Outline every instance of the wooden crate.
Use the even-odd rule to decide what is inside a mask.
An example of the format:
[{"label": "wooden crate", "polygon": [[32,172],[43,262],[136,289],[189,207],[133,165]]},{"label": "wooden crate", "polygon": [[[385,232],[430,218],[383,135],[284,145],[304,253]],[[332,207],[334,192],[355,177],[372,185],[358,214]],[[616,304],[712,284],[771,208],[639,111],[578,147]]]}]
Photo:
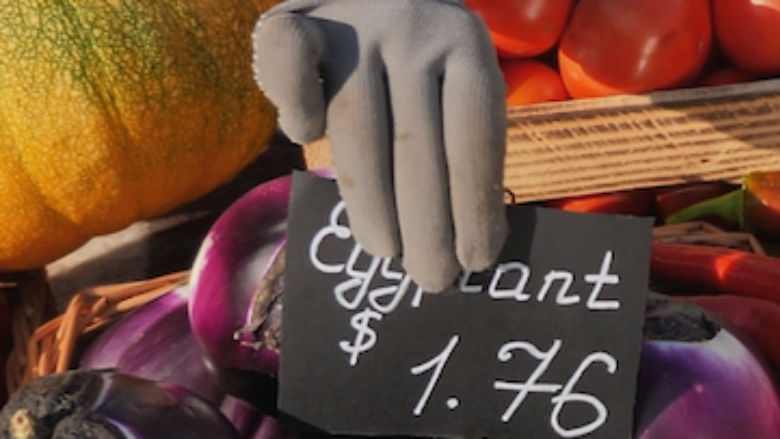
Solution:
[{"label": "wooden crate", "polygon": [[[756,170],[780,169],[780,78],[743,84],[656,92],[644,95],[629,95],[538,104],[508,109],[507,154],[505,164],[505,186],[515,194],[515,201],[522,202],[625,189],[659,186],[686,182],[723,179],[735,181],[748,172]],[[306,164],[311,168],[329,166],[331,162],[328,141],[324,139],[305,147]]]}]

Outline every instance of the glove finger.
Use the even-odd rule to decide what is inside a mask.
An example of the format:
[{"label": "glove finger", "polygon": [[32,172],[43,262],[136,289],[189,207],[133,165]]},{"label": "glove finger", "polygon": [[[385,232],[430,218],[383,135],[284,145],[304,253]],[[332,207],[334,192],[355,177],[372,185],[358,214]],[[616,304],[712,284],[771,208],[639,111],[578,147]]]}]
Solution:
[{"label": "glove finger", "polygon": [[447,172],[443,150],[441,96],[439,77],[426,68],[418,72],[415,68],[405,65],[389,66],[389,89],[393,116],[394,140],[393,150],[396,199],[401,237],[404,269],[424,291],[438,292],[452,284],[460,271],[460,266],[455,258],[451,213],[447,183]]},{"label": "glove finger", "polygon": [[277,108],[279,113],[278,123],[283,132],[294,141],[300,143],[307,143],[322,137],[325,129],[325,115],[324,92],[318,69],[324,50],[324,39],[321,32],[313,21],[305,17],[289,13],[277,13],[260,19],[257,23],[252,36],[254,53],[253,66],[256,81],[261,89]]},{"label": "glove finger", "polygon": [[461,264],[469,270],[478,271],[486,269],[494,263],[503,246],[508,229],[503,201],[503,165],[505,152],[506,130],[505,85],[492,46],[483,25],[475,18],[469,22],[471,26],[476,26],[470,34],[480,38],[458,45],[448,56],[443,84],[444,140],[447,162],[449,170],[451,200],[456,240],[456,254]]},{"label": "glove finger", "polygon": [[[390,148],[389,142],[390,132],[386,92],[381,63],[370,55],[362,55],[363,62],[351,72],[339,71],[327,72],[327,76],[342,85],[332,98],[328,107],[328,134],[341,197],[345,202],[351,229],[356,240],[369,253],[379,256],[397,256],[400,251],[396,213],[392,187]],[[332,68],[339,68],[345,63],[333,63]]]}]

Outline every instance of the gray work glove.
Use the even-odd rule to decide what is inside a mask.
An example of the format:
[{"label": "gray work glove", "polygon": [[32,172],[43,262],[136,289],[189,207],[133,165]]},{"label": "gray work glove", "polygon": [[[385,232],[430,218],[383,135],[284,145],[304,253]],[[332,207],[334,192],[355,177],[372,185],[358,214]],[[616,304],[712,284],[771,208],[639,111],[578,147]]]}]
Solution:
[{"label": "gray work glove", "polygon": [[402,255],[405,270],[425,291],[440,291],[453,283],[462,268],[481,272],[495,261],[507,234],[502,184],[506,126],[505,87],[490,38],[482,22],[455,0],[289,0],[276,6],[257,21],[253,37],[255,77],[260,87],[279,110],[279,126],[294,142],[307,143],[328,134],[338,185],[356,241],[369,253],[381,256]]}]

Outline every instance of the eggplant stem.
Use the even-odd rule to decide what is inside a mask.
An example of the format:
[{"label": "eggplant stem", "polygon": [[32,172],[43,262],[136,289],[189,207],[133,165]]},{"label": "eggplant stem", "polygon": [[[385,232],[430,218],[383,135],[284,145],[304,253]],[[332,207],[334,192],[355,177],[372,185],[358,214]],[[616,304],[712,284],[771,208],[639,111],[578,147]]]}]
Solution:
[{"label": "eggplant stem", "polygon": [[10,421],[9,428],[12,439],[35,439],[35,424],[28,410],[26,409],[18,409],[13,415]]},{"label": "eggplant stem", "polygon": [[[258,333],[266,322],[272,305],[283,294],[283,288],[278,288],[278,282],[283,277],[285,269],[286,245],[283,245],[276,254],[267,273],[263,277],[259,286],[253,296],[253,300],[250,321],[245,325],[234,332],[234,340],[239,340],[242,345],[257,350],[266,347],[274,349],[278,348],[278,337],[276,333],[279,328],[271,328],[263,334],[261,339]],[[251,334],[253,340],[243,340],[243,335]]]}]

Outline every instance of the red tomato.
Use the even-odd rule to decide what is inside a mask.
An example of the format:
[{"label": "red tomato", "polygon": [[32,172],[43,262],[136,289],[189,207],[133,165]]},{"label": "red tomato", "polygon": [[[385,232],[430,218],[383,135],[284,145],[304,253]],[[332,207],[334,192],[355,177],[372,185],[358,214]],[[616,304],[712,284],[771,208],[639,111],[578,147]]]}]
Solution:
[{"label": "red tomato", "polygon": [[639,93],[684,85],[695,79],[709,55],[712,39],[709,0],[581,0],[575,8],[571,20],[562,37],[558,52],[559,64],[563,80],[571,96],[575,98],[630,93]]},{"label": "red tomato", "polygon": [[780,72],[780,0],[714,0],[713,9],[715,32],[720,43],[727,55],[738,67],[755,73],[768,74]]},{"label": "red tomato", "polygon": [[573,0],[465,0],[466,6],[482,18],[488,27],[495,46],[500,56],[508,57],[524,57],[538,55],[550,49],[558,42],[572,8]]},{"label": "red tomato", "polygon": [[569,97],[558,72],[540,61],[532,60],[513,59],[513,60],[501,60],[501,66],[507,86],[507,105],[514,106],[543,102],[564,100]]},{"label": "red tomato", "polygon": [[751,74],[741,70],[733,68],[723,68],[714,71],[704,76],[699,82],[700,85],[707,86],[712,86],[732,84],[747,82],[751,81],[753,78]]}]

